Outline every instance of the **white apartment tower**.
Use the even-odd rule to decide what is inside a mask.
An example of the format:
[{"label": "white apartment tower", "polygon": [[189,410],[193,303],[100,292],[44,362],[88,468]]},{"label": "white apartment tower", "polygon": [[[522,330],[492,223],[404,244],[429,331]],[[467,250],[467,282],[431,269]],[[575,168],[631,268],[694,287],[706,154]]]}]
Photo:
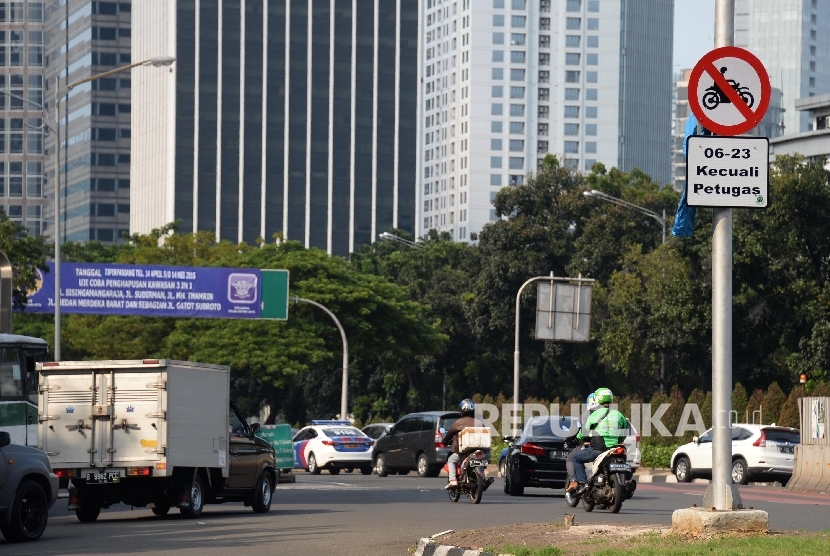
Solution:
[{"label": "white apartment tower", "polygon": [[420,0],[419,99],[419,184],[416,220],[419,237],[431,229],[449,232],[456,239],[464,241],[496,217],[491,203],[500,187],[520,185],[548,153],[557,154],[569,167],[587,171],[597,162],[630,171],[637,166],[662,183],[671,181],[671,68],[673,0]]}]

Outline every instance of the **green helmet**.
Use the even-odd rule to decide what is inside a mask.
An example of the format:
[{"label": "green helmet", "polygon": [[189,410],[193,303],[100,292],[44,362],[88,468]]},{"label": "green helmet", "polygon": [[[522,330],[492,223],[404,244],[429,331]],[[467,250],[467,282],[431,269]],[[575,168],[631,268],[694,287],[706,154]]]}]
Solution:
[{"label": "green helmet", "polygon": [[601,404],[609,404],[613,402],[613,394],[611,390],[607,388],[600,388],[595,391],[594,396],[596,403]]}]

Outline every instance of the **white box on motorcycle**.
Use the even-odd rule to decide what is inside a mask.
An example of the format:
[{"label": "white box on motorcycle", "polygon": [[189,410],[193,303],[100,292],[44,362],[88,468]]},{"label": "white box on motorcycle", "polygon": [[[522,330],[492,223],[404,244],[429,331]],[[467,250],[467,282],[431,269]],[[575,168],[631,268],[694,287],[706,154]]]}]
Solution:
[{"label": "white box on motorcycle", "polygon": [[491,440],[490,429],[486,427],[466,427],[458,434],[459,444],[459,451],[463,453],[474,450],[481,449],[487,449],[491,448]]}]

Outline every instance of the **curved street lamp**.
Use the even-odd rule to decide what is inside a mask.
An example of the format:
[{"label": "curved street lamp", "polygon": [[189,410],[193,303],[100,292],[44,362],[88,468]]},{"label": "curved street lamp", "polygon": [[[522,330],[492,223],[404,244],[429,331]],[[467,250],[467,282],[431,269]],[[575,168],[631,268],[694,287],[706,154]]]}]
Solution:
[{"label": "curved street lamp", "polygon": [[60,121],[60,100],[74,88],[80,85],[131,69],[141,65],[160,67],[170,66],[177,58],[170,56],[162,56],[144,60],[87,77],[71,83],[61,89],[59,85],[60,77],[56,76],[55,97],[55,129],[56,133],[55,186],[55,229],[54,233],[55,247],[55,293],[54,326],[55,330],[54,345],[54,361],[61,361],[61,326],[60,287],[61,275],[60,268],[61,224],[60,220],[61,212],[60,152],[61,148]]}]

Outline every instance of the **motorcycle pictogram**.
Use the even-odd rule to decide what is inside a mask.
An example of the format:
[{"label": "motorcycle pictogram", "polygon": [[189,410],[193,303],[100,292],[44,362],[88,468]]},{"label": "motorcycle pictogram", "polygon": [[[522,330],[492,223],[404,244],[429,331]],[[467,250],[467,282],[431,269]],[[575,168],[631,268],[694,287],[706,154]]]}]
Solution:
[{"label": "motorcycle pictogram", "polygon": [[[707,88],[702,100],[702,106],[708,110],[714,110],[719,104],[724,103],[724,104],[732,102],[725,94],[717,84],[714,84]],[[739,83],[731,79],[726,79],[730,85],[739,95],[742,100],[746,103],[749,108],[752,108],[754,104],[754,97],[750,92],[748,87],[741,87]],[[725,78],[726,67],[720,67],[720,72]]]}]

